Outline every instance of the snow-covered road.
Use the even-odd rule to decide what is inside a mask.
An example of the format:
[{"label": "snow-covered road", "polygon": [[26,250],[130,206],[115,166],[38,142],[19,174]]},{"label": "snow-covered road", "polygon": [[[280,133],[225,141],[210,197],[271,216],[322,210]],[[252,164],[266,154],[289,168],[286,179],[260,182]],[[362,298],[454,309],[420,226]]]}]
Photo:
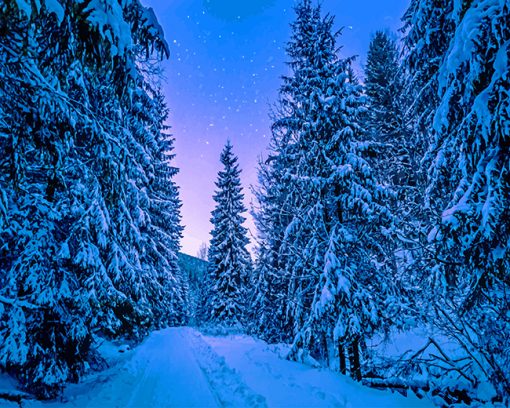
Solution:
[{"label": "snow-covered road", "polygon": [[405,398],[399,395],[367,388],[329,370],[316,369],[280,358],[279,348],[247,336],[210,337],[190,328],[169,328],[152,334],[134,350],[119,353],[118,349],[110,350],[110,361],[115,362],[108,370],[85,379],[82,383],[68,386],[64,394],[64,401],[45,403],[30,401],[25,406],[32,407],[131,407],[347,407],[412,407],[431,406],[428,402],[419,400],[415,397]]},{"label": "snow-covered road", "polygon": [[191,407],[216,406],[218,402],[198,364],[189,340],[192,332],[188,329],[167,329],[153,334],[139,347],[135,351],[133,357],[121,371],[95,393],[88,402],[88,406],[95,407],[103,406],[138,407],[186,406]]}]

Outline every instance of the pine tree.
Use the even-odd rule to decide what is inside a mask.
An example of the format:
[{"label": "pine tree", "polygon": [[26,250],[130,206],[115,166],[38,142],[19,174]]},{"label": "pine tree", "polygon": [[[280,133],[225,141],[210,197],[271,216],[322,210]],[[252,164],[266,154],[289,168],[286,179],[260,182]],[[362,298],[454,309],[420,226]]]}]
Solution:
[{"label": "pine tree", "polygon": [[[187,306],[188,278],[184,276],[178,265],[178,255],[182,234],[181,217],[180,213],[181,203],[174,178],[178,171],[172,164],[175,155],[173,151],[174,137],[168,133],[169,127],[165,125],[168,115],[168,110],[164,102],[164,98],[159,89],[149,90],[153,98],[147,98],[144,105],[143,112],[155,112],[154,121],[149,129],[155,134],[150,153],[152,158],[148,172],[151,178],[148,191],[149,207],[148,211],[151,222],[146,231],[147,240],[144,244],[144,251],[146,258],[146,273],[149,278],[146,283],[147,287],[151,292],[149,297],[154,315],[154,325],[158,327],[181,324],[187,321]],[[147,137],[147,127],[145,127],[145,137]]]},{"label": "pine tree", "polygon": [[[409,322],[426,314],[432,299],[422,295],[423,291],[419,289],[424,265],[420,263],[424,252],[416,244],[423,235],[427,219],[423,214],[423,200],[425,189],[425,178],[421,166],[425,144],[421,140],[421,136],[415,137],[412,126],[414,115],[413,110],[408,108],[412,102],[411,97],[406,91],[406,68],[401,65],[397,44],[390,34],[384,31],[377,31],[370,42],[365,71],[365,93],[367,97],[366,134],[370,141],[370,162],[379,179],[391,192],[386,203],[392,213],[398,215],[395,219],[395,232],[392,238],[384,240],[385,251],[394,258],[393,281],[398,288],[401,306],[392,311],[392,324],[400,328],[407,326]],[[419,303],[420,307],[413,307]]]},{"label": "pine tree", "polygon": [[[280,148],[277,165],[282,171],[281,181],[285,186],[280,188],[284,193],[286,216],[280,252],[282,267],[288,286],[286,296],[286,315],[292,328],[291,337],[299,333],[308,317],[313,297],[313,292],[318,282],[320,263],[323,253],[320,243],[326,234],[322,217],[321,187],[319,180],[323,169],[322,142],[330,136],[332,120],[328,118],[330,108],[328,94],[323,93],[333,75],[330,62],[334,59],[334,39],[329,31],[320,31],[321,20],[320,7],[313,7],[310,1],[304,1],[296,6],[296,21],[291,24],[292,35],[287,47],[292,75],[283,78],[283,84],[280,90],[280,108],[274,119],[273,132]],[[332,24],[332,20],[328,18],[324,25]]]},{"label": "pine tree", "polygon": [[[310,171],[298,168],[306,163],[305,155],[308,148],[301,139],[300,130],[312,119],[306,116],[315,100],[305,101],[309,91],[305,87],[313,73],[312,69],[312,48],[320,42],[315,28],[320,18],[320,10],[313,7],[310,1],[303,1],[296,6],[296,21],[291,24],[292,36],[287,46],[287,52],[291,59],[289,66],[293,75],[284,77],[279,100],[273,114],[272,138],[268,160],[259,166],[259,177],[260,187],[256,195],[259,203],[259,208],[255,217],[260,241],[259,270],[257,274],[263,281],[259,283],[260,292],[256,298],[259,304],[271,304],[274,311],[258,318],[269,319],[265,324],[264,337],[270,340],[278,340],[268,333],[280,333],[281,339],[291,340],[300,329],[304,321],[312,300],[313,291],[318,275],[317,271],[312,273],[317,240],[310,239],[311,229],[315,225],[314,221],[302,217],[307,212],[306,203],[312,202],[307,196],[309,192],[303,190],[305,183],[300,183],[301,171]],[[263,292],[263,288],[270,288],[277,292],[273,294]],[[305,242],[309,242],[314,248],[304,249]],[[311,157],[317,151],[310,152]]]},{"label": "pine tree", "polygon": [[368,104],[370,108],[367,115],[369,119],[367,126],[371,132],[378,135],[390,137],[399,131],[401,120],[397,109],[398,98],[398,94],[401,89],[401,85],[398,76],[398,51],[396,43],[390,36],[390,34],[384,31],[377,31],[370,42],[365,69],[365,90],[368,97]]},{"label": "pine tree", "polygon": [[[429,247],[427,237],[431,216],[429,208],[424,201],[428,174],[426,153],[433,138],[431,134],[432,128],[431,124],[435,110],[439,104],[438,93],[437,72],[454,31],[452,19],[453,1],[423,1],[413,0],[404,15],[403,40],[405,82],[404,87],[407,110],[406,120],[409,124],[409,139],[417,160],[414,171],[417,176],[417,185],[404,202],[411,208],[403,210],[410,215],[406,221],[409,227],[405,229],[404,234],[410,245],[419,248],[406,257],[411,259],[409,267],[419,286],[425,285],[435,287],[441,284],[441,278],[421,272],[433,269],[435,249]],[[428,302],[426,299],[423,303],[425,309]],[[420,276],[428,276],[424,281]]]},{"label": "pine tree", "polygon": [[[296,6],[297,19],[292,25],[292,36],[287,49],[292,74],[284,79],[273,127],[273,149],[269,162],[262,166],[259,174],[263,183],[259,195],[258,227],[262,245],[258,266],[260,305],[268,305],[275,296],[269,290],[270,279],[283,277],[288,286],[285,293],[286,314],[291,322],[294,341],[289,357],[305,361],[312,355],[327,360],[341,350],[339,357],[345,356],[345,348],[350,352],[350,371],[353,378],[360,379],[360,350],[365,339],[381,322],[381,302],[388,291],[385,274],[390,264],[382,247],[384,225],[390,225],[391,217],[383,202],[387,195],[385,189],[379,185],[366,158],[368,143],[361,124],[365,115],[362,91],[350,65],[352,59],[339,59],[335,42],[339,34],[333,34],[333,20],[331,16],[321,17],[320,6],[313,7],[310,1],[303,1]],[[281,232],[282,239],[275,257],[268,249]],[[285,218],[273,218],[286,221],[281,227],[272,225],[273,214],[285,214]],[[275,268],[271,263],[276,258],[281,266]]]},{"label": "pine tree", "polygon": [[[374,143],[376,155],[372,163],[384,182],[402,190],[406,187],[416,183],[416,177],[414,169],[419,168],[420,157],[415,157],[415,148],[412,144],[405,120],[406,101],[403,96],[404,82],[401,78],[401,73],[397,44],[386,31],[377,31],[371,40],[369,48],[365,70],[365,92],[367,96],[367,114],[366,127],[367,133]],[[405,199],[405,191],[400,191],[399,199]]]},{"label": "pine tree", "polygon": [[[332,358],[338,357],[340,370],[344,372],[347,366],[345,358],[347,352],[350,375],[357,380],[361,379],[361,350],[367,337],[383,324],[383,306],[388,295],[392,293],[391,276],[391,262],[383,243],[390,235],[386,227],[391,227],[391,216],[385,204],[389,193],[378,183],[367,157],[367,144],[365,132],[361,126],[364,114],[361,88],[350,66],[350,60],[340,60],[334,55],[336,38],[332,33],[333,19],[324,19],[318,25],[317,30],[332,39],[331,44],[326,43],[331,57],[327,64],[321,64],[322,70],[316,68],[312,70],[319,78],[301,97],[314,96],[317,101],[307,115],[308,122],[315,125],[305,128],[301,135],[307,145],[317,146],[317,152],[312,147],[309,162],[314,164],[307,175],[311,191],[316,190],[314,199],[305,214],[313,216],[307,223],[315,226],[314,238],[316,250],[311,270],[320,272],[313,293],[312,311],[294,340],[291,357],[304,360],[309,353],[315,353],[335,367]],[[319,48],[320,56],[327,55],[327,51]]]},{"label": "pine tree", "polygon": [[[507,401],[510,394],[508,347],[508,334],[509,330],[508,309],[509,231],[508,226],[510,189],[508,171],[509,70],[510,6],[504,2],[485,0],[456,3],[452,1],[439,4],[433,1],[414,2],[407,13],[408,31],[406,42],[408,49],[408,66],[417,86],[418,104],[427,105],[428,115],[417,122],[430,130],[431,142],[423,162],[429,168],[425,204],[430,212],[428,240],[431,268],[429,274],[438,284],[433,287],[437,304],[434,322],[460,345],[474,361],[464,374],[470,376],[476,384],[488,378],[501,398]],[[426,99],[430,93],[434,99]]]},{"label": "pine tree", "polygon": [[[151,172],[164,115],[153,102],[154,96],[148,89],[143,56],[166,56],[168,48],[152,11],[143,7],[137,0],[122,2],[112,0],[104,2],[43,2],[37,7],[31,3],[16,1],[3,2],[0,6],[0,153],[1,222],[0,273],[0,366],[18,377],[26,388],[42,397],[55,396],[66,382],[78,379],[92,353],[92,332],[114,337],[124,334],[138,338],[158,324],[155,312],[165,304],[151,301],[152,289],[157,287],[155,273],[158,262],[145,256],[151,228]],[[107,24],[113,18],[118,24]]]},{"label": "pine tree", "polygon": [[232,150],[232,144],[228,141],[219,157],[224,168],[219,172],[216,184],[217,190],[213,198],[217,205],[212,213],[211,222],[213,226],[209,251],[208,279],[205,284],[210,285],[208,289],[208,320],[217,323],[233,326],[242,325],[245,314],[247,287],[250,277],[251,261],[246,246],[249,242],[247,235],[247,229],[242,225],[246,219],[242,215],[246,210],[243,203],[243,196],[240,178],[241,171]]},{"label": "pine tree", "polygon": [[293,328],[287,312],[288,308],[288,299],[287,292],[289,285],[289,277],[284,268],[284,262],[287,258],[281,249],[286,227],[290,221],[291,209],[286,201],[288,192],[287,187],[283,180],[283,158],[272,140],[272,156],[264,162],[260,161],[258,172],[259,186],[253,190],[259,206],[251,211],[257,228],[258,247],[257,260],[255,265],[254,294],[254,301],[251,307],[252,313],[251,317],[252,329],[257,335],[269,342],[290,342],[292,338]]},{"label": "pine tree", "polygon": [[430,120],[438,103],[437,90],[437,72],[448,46],[450,39],[454,32],[454,26],[452,20],[453,1],[432,0],[428,1],[412,0],[403,18],[404,25],[402,29],[404,33],[403,46],[405,54],[405,64],[409,74],[406,79],[406,85],[408,96],[409,108],[414,115],[414,127],[412,136],[415,137],[415,144],[423,154],[426,150],[429,142]]}]

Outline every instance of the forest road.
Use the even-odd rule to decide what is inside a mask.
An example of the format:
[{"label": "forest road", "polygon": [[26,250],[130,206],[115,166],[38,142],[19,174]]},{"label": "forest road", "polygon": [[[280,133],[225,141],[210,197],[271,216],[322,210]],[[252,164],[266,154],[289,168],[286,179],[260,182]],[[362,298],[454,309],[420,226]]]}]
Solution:
[{"label": "forest road", "polygon": [[203,407],[240,406],[266,406],[264,398],[255,394],[242,382],[237,374],[225,364],[224,358],[217,355],[196,330],[186,327],[169,328],[152,333],[146,340],[132,351],[132,356],[106,380],[92,385],[96,390],[69,400],[66,405],[95,408],[124,407],[138,408],[145,407]]}]

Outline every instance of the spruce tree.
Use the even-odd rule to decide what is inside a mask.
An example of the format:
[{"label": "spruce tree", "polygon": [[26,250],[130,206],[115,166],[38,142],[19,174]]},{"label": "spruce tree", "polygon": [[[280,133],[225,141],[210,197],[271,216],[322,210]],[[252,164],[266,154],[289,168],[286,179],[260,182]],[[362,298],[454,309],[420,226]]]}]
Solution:
[{"label": "spruce tree", "polygon": [[284,267],[287,258],[281,250],[286,228],[290,221],[291,209],[286,199],[288,195],[287,185],[283,181],[283,156],[277,155],[280,149],[273,144],[277,141],[273,139],[271,146],[273,156],[259,163],[258,175],[259,185],[253,190],[258,204],[252,213],[257,229],[257,238],[258,246],[254,280],[254,301],[251,307],[252,330],[259,336],[269,342],[291,342],[293,330],[288,313],[288,298],[289,276]]},{"label": "spruce tree", "polygon": [[425,178],[421,166],[425,144],[413,136],[412,125],[414,116],[409,108],[412,102],[411,97],[406,91],[406,68],[401,65],[398,46],[391,34],[385,31],[377,31],[371,39],[365,69],[366,119],[364,120],[367,136],[370,141],[370,162],[379,180],[391,191],[386,202],[392,213],[397,215],[395,219],[395,232],[383,242],[386,252],[392,255],[393,261],[392,274],[394,283],[399,289],[401,306],[387,315],[393,315],[392,323],[401,328],[418,317],[412,304],[420,304],[420,314],[424,315],[430,301],[419,288],[420,272],[423,266],[421,262],[423,251],[416,243],[423,234],[427,220],[422,211],[425,186]]},{"label": "spruce tree", "polygon": [[223,168],[219,173],[216,183],[217,189],[213,197],[216,205],[212,213],[211,222],[213,226],[208,257],[209,261],[207,286],[208,297],[207,301],[208,311],[207,319],[212,322],[232,326],[239,326],[243,324],[245,314],[247,287],[250,279],[251,259],[246,247],[249,242],[247,235],[247,229],[242,225],[245,220],[242,214],[246,211],[243,201],[244,196],[242,191],[238,161],[232,150],[232,144],[228,140],[221,154],[220,159]]},{"label": "spruce tree", "polygon": [[[261,304],[271,304],[273,309],[272,313],[266,313],[267,319],[264,337],[274,340],[269,333],[281,332],[280,336],[287,340],[293,339],[307,317],[318,275],[317,270],[312,268],[317,240],[309,239],[316,222],[303,218],[307,213],[306,203],[310,202],[307,191],[303,190],[306,186],[300,173],[300,166],[306,165],[305,153],[308,149],[301,137],[300,131],[310,118],[306,117],[314,100],[306,100],[309,90],[304,89],[313,75],[312,58],[312,44],[321,44],[317,34],[316,26],[320,18],[320,10],[312,6],[311,1],[304,1],[295,6],[296,20],[291,24],[292,36],[287,46],[287,52],[291,60],[288,63],[292,75],[283,77],[279,100],[273,114],[272,138],[267,160],[259,165],[259,178],[260,186],[256,195],[260,206],[255,217],[260,241],[260,249],[257,276],[265,281],[259,283],[260,292],[255,299]],[[266,287],[279,292],[272,295],[261,290]],[[304,249],[305,241],[315,248]],[[317,152],[310,152],[310,156]]]},{"label": "spruce tree", "polygon": [[[321,17],[320,6],[313,7],[310,1],[302,1],[296,7],[297,19],[292,25],[292,36],[287,48],[290,59],[291,75],[284,78],[273,128],[273,151],[259,173],[264,183],[260,191],[259,233],[262,239],[262,256],[258,273],[266,278],[259,283],[259,292],[268,291],[270,278],[283,276],[286,282],[286,315],[292,323],[293,346],[290,353],[291,359],[306,360],[312,355],[327,360],[335,355],[341,359],[349,351],[351,376],[360,379],[360,351],[366,336],[381,324],[381,302],[388,290],[386,272],[390,264],[382,247],[384,225],[390,225],[391,216],[383,203],[388,193],[378,184],[366,155],[369,144],[361,124],[364,118],[364,99],[361,88],[350,65],[352,60],[338,58],[336,43],[339,33],[334,34],[332,16]],[[276,258],[281,266],[272,267],[268,249],[280,230],[282,235]],[[271,214],[286,215],[284,227],[273,227]],[[268,304],[274,295],[258,296]]]},{"label": "spruce tree", "polygon": [[[147,244],[152,233],[154,194],[151,184],[156,153],[161,147],[160,136],[164,114],[155,104],[156,95],[147,88],[150,80],[145,71],[147,56],[168,56],[168,48],[152,11],[143,7],[137,0],[122,2],[113,0],[102,2],[43,2],[38,6],[22,1],[3,2],[0,6],[0,197],[1,238],[0,257],[0,366],[18,377],[24,387],[42,397],[54,397],[67,381],[75,381],[82,374],[92,353],[93,333],[114,337],[125,335],[138,338],[160,324],[158,315],[167,315],[166,301],[153,301],[153,289],[167,291],[157,280],[158,260],[147,256]],[[171,222],[173,230],[179,228],[174,217]],[[172,246],[163,255],[175,252]]]},{"label": "spruce tree", "polygon": [[507,401],[510,394],[508,347],[509,318],[508,273],[510,269],[508,228],[510,193],[508,161],[509,75],[510,6],[504,2],[485,0],[458,3],[450,1],[439,4],[433,1],[413,2],[407,14],[408,32],[405,43],[408,48],[407,64],[417,86],[418,104],[427,106],[428,115],[417,121],[424,128],[429,128],[431,141],[423,162],[428,172],[425,206],[429,210],[428,247],[430,280],[437,283],[433,287],[437,305],[433,323],[458,342],[473,362],[464,374],[469,375],[475,384],[489,380],[501,398]]},{"label": "spruce tree", "polygon": [[[377,31],[370,42],[365,71],[365,92],[367,96],[367,109],[365,125],[367,134],[374,143],[373,146],[376,153],[373,163],[382,181],[395,187],[400,190],[405,190],[405,187],[416,183],[415,169],[419,167],[420,157],[415,157],[415,147],[410,140],[405,118],[406,100],[403,95],[404,86],[396,42],[386,31]],[[406,191],[400,191],[399,199],[404,199]]]},{"label": "spruce tree", "polygon": [[[313,7],[311,1],[304,1],[296,6],[296,21],[291,24],[292,35],[286,49],[290,59],[289,66],[292,74],[284,77],[280,93],[279,107],[275,114],[273,128],[275,144],[279,149],[276,159],[275,168],[281,169],[281,177],[282,187],[276,188],[284,193],[278,202],[286,204],[280,209],[286,215],[281,245],[279,250],[284,275],[288,284],[286,296],[286,315],[292,338],[300,332],[309,315],[314,289],[317,285],[320,272],[320,260],[323,256],[321,242],[326,233],[322,217],[321,184],[315,182],[320,179],[324,157],[321,152],[323,141],[330,136],[332,120],[327,119],[331,107],[324,91],[330,84],[333,75],[331,61],[335,58],[334,39],[330,32],[319,29],[322,23],[319,6]],[[324,25],[331,25],[332,19],[327,17]]]},{"label": "spruce tree", "polygon": [[[314,262],[308,270],[319,272],[314,288],[311,312],[294,339],[291,357],[304,360],[311,354],[318,356],[333,366],[338,366],[344,374],[348,366],[351,377],[361,380],[361,351],[367,338],[383,325],[384,308],[387,296],[393,293],[391,281],[391,255],[385,251],[384,244],[391,236],[389,229],[392,219],[387,207],[388,192],[377,180],[367,156],[367,136],[361,125],[364,115],[362,90],[350,66],[351,60],[342,60],[335,56],[335,37],[332,30],[333,20],[327,18],[318,22],[317,30],[323,35],[331,36],[332,42],[325,44],[326,51],[317,46],[319,55],[331,55],[328,64],[321,64],[322,69],[311,69],[319,78],[300,97],[313,95],[317,101],[307,113],[308,122],[315,125],[305,128],[301,135],[305,145],[317,146],[315,153],[312,148],[307,162],[313,164],[303,182],[308,182],[312,200],[306,203],[308,222],[314,225],[313,240],[315,247]],[[304,247],[306,252],[312,248],[309,244]],[[332,359],[338,359],[338,365]]]},{"label": "spruce tree", "polygon": [[154,135],[154,140],[150,147],[151,159],[148,171],[150,182],[147,199],[149,203],[148,213],[151,221],[145,231],[146,241],[144,245],[145,260],[148,278],[146,284],[150,292],[149,297],[154,315],[154,326],[161,327],[186,323],[188,310],[187,304],[188,278],[184,276],[178,265],[178,255],[182,233],[180,209],[181,205],[177,186],[174,179],[179,170],[173,165],[174,156],[174,138],[169,132],[169,127],[165,123],[168,117],[168,111],[161,91],[157,88],[149,90],[152,98],[146,98],[143,111],[156,113],[149,128],[145,127],[145,138],[150,128]]},{"label": "spruce tree", "polygon": [[400,124],[399,112],[397,111],[398,95],[400,88],[399,79],[397,75],[399,67],[398,62],[398,49],[395,41],[391,38],[389,33],[384,31],[377,31],[371,39],[369,47],[365,69],[365,90],[368,97],[368,104],[370,108],[367,114],[369,120],[367,126],[371,132],[390,136],[399,130]]}]

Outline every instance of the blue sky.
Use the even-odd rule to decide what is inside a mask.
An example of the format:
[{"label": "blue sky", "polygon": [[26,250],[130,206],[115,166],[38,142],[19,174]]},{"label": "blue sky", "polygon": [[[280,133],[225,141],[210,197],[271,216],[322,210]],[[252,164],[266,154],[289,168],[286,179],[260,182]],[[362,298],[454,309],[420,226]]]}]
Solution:
[{"label": "blue sky", "polygon": [[[247,207],[252,199],[249,186],[256,183],[256,165],[259,156],[264,153],[269,140],[270,121],[268,116],[271,104],[276,101],[281,76],[287,72],[285,46],[290,34],[290,22],[294,19],[293,0],[141,0],[144,4],[154,9],[170,46],[171,56],[163,65],[165,69],[165,82],[164,89],[171,112],[170,122],[176,139],[176,164],[181,170],[176,180],[181,189],[183,223],[185,227],[182,251],[195,256],[201,243],[209,241],[210,213],[214,206],[212,198],[216,176],[220,168],[219,159],[220,152],[228,137],[233,142],[235,154],[239,155]],[[357,0],[322,0],[322,10],[334,14],[337,28],[344,27],[339,43],[343,56],[358,55],[357,69],[361,75],[371,35],[378,29],[397,30],[401,25],[400,19],[408,4],[409,0]],[[250,217],[246,225],[255,233]]]}]

